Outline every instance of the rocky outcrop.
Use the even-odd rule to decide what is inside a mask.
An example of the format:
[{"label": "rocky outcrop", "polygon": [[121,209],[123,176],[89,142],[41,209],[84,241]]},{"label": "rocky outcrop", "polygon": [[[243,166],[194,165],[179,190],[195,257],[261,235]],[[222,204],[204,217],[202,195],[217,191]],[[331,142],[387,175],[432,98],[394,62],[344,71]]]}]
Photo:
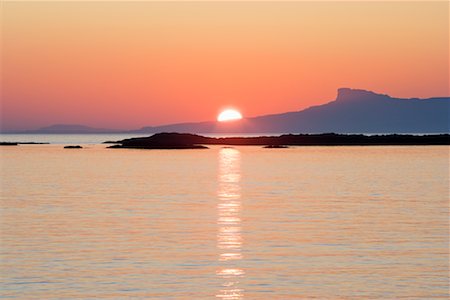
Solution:
[{"label": "rocky outcrop", "polygon": [[265,146],[269,148],[282,148],[288,146],[310,146],[359,145],[450,145],[450,134],[428,135],[399,135],[395,134],[391,135],[371,135],[353,134],[353,135],[329,133],[325,134],[289,134],[278,136],[240,137],[214,138],[192,134],[174,133],[160,133],[148,137],[134,138],[117,141],[117,145],[110,146],[109,148],[161,149],[201,149],[208,148],[203,145],[224,145],[233,146],[242,145]]}]

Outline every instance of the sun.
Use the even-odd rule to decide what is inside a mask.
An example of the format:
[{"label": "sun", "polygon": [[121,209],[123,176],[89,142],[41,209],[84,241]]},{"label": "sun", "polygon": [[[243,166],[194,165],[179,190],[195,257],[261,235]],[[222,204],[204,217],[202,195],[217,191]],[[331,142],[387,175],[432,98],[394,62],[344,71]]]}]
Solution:
[{"label": "sun", "polygon": [[223,111],[218,115],[217,120],[220,122],[230,121],[242,119],[242,116],[240,112],[234,109],[227,109]]}]

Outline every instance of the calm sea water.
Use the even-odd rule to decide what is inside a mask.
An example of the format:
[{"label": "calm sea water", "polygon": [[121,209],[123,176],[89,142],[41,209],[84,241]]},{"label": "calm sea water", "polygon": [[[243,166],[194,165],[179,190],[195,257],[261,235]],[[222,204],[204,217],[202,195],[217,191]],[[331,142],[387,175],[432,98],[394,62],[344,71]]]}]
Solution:
[{"label": "calm sea water", "polygon": [[[151,136],[151,133],[143,134],[108,134],[103,134],[0,134],[0,142],[32,142],[56,144],[100,144],[106,141],[117,141],[129,138]],[[268,134],[260,133],[262,134],[202,134],[203,136],[220,137],[226,137],[235,136],[246,137],[266,135],[271,136],[277,136],[283,133],[277,134],[272,133]]]},{"label": "calm sea water", "polygon": [[1,180],[0,297],[11,299],[141,299],[399,299],[447,299],[449,295],[449,147],[295,147],[287,149],[265,149],[258,147],[212,148],[207,150],[152,150],[106,149],[104,144],[87,144],[82,150],[63,149],[62,145],[26,145],[0,148]]}]

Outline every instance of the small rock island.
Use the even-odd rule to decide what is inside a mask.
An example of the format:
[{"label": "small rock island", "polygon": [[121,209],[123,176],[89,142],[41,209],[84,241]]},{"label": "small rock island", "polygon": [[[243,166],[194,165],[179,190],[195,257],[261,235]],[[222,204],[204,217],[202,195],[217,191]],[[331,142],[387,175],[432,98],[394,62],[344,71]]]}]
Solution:
[{"label": "small rock island", "polygon": [[450,145],[450,134],[422,135],[401,135],[395,134],[383,135],[343,134],[326,133],[324,134],[286,134],[279,136],[239,137],[227,137],[223,138],[207,137],[199,135],[186,133],[160,133],[147,137],[132,138],[114,142],[108,141],[108,143],[116,143],[108,148],[160,149],[207,149],[207,145],[248,146],[262,146],[266,148],[285,148],[289,146],[348,146],[352,145],[359,146],[392,145]]},{"label": "small rock island", "polygon": [[[191,134],[169,133],[158,133],[160,134],[155,134],[149,137],[135,138],[126,139],[121,141],[113,142],[116,144],[108,147],[109,148],[123,148],[146,149],[209,149],[203,144],[212,144],[207,142],[209,138],[197,135]],[[109,141],[106,143],[114,143]]]}]

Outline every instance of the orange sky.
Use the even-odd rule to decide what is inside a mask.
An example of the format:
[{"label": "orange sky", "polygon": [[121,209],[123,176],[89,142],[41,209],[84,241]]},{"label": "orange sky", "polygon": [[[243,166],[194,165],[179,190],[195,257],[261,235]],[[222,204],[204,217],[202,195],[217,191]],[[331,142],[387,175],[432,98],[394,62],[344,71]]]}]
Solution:
[{"label": "orange sky", "polygon": [[2,129],[22,129],[35,128],[57,123],[81,124],[99,127],[132,129],[144,126],[191,121],[214,120],[220,109],[231,105],[239,109],[245,117],[297,110],[334,99],[338,87],[362,88],[401,97],[449,96],[449,2],[162,2],[6,2],[1,6],[1,40],[2,60],[1,121]]}]

